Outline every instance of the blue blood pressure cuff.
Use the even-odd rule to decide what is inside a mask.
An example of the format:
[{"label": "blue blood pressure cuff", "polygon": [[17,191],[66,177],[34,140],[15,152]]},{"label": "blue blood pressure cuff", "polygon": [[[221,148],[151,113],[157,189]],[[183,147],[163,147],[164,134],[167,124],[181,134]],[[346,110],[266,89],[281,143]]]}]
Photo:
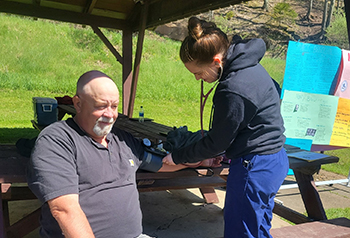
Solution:
[{"label": "blue blood pressure cuff", "polygon": [[142,161],[142,165],[141,163],[140,168],[141,169],[152,172],[157,172],[162,166],[162,160],[164,156],[149,149],[145,149],[144,154]]}]

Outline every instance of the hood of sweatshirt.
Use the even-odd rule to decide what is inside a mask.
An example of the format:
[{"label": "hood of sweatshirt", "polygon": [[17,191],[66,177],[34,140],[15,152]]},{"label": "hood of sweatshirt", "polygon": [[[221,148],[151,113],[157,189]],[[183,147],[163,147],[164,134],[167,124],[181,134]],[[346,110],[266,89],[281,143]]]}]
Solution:
[{"label": "hood of sweatshirt", "polygon": [[257,65],[260,61],[264,55],[266,50],[266,46],[265,42],[261,39],[256,38],[247,40],[243,40],[238,36],[234,36],[228,49],[225,61],[223,70],[223,74],[221,80],[225,79],[227,75],[233,72],[250,67]]}]

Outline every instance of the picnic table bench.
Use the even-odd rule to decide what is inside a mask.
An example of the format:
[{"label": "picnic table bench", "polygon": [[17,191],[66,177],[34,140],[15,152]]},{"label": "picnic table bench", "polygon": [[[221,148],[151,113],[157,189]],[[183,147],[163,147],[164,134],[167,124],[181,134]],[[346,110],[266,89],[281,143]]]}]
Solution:
[{"label": "picnic table bench", "polygon": [[305,238],[320,238],[318,237],[327,238],[346,238],[350,237],[350,220],[346,218],[342,217],[341,218],[337,218],[329,220],[317,221],[292,226],[288,226],[279,228],[271,229],[270,234],[275,238],[288,238],[292,237]]}]

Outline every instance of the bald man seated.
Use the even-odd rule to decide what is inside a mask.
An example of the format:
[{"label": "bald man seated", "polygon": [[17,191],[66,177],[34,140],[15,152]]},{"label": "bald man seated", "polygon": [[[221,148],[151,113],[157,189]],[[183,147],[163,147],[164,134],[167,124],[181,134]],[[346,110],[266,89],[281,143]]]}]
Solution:
[{"label": "bald man seated", "polygon": [[29,187],[42,203],[40,225],[41,223],[40,236],[54,238],[62,237],[87,238],[93,237],[104,238],[145,238],[150,236],[142,233],[142,218],[136,182],[136,172],[139,168],[155,172],[160,171],[175,171],[187,166],[181,165],[174,167],[162,164],[161,158],[152,163],[141,142],[130,134],[113,126],[118,116],[119,94],[118,88],[110,77],[99,71],[90,71],[83,74],[77,82],[76,95],[72,98],[77,115],[64,121],[56,122],[42,130],[38,137],[29,162],[27,177]]}]

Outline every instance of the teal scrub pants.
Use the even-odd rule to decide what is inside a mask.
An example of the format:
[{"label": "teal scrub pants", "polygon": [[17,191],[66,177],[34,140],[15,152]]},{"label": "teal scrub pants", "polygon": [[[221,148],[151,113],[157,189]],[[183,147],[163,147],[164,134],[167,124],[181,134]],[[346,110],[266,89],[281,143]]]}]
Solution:
[{"label": "teal scrub pants", "polygon": [[251,154],[231,161],[229,174],[227,180],[226,195],[224,213],[225,226],[224,233],[225,238],[268,238],[272,237],[269,232],[271,227],[272,213],[274,205],[274,198],[285,178],[288,172],[289,166],[288,158],[284,149],[274,154],[266,155],[255,155]]}]

